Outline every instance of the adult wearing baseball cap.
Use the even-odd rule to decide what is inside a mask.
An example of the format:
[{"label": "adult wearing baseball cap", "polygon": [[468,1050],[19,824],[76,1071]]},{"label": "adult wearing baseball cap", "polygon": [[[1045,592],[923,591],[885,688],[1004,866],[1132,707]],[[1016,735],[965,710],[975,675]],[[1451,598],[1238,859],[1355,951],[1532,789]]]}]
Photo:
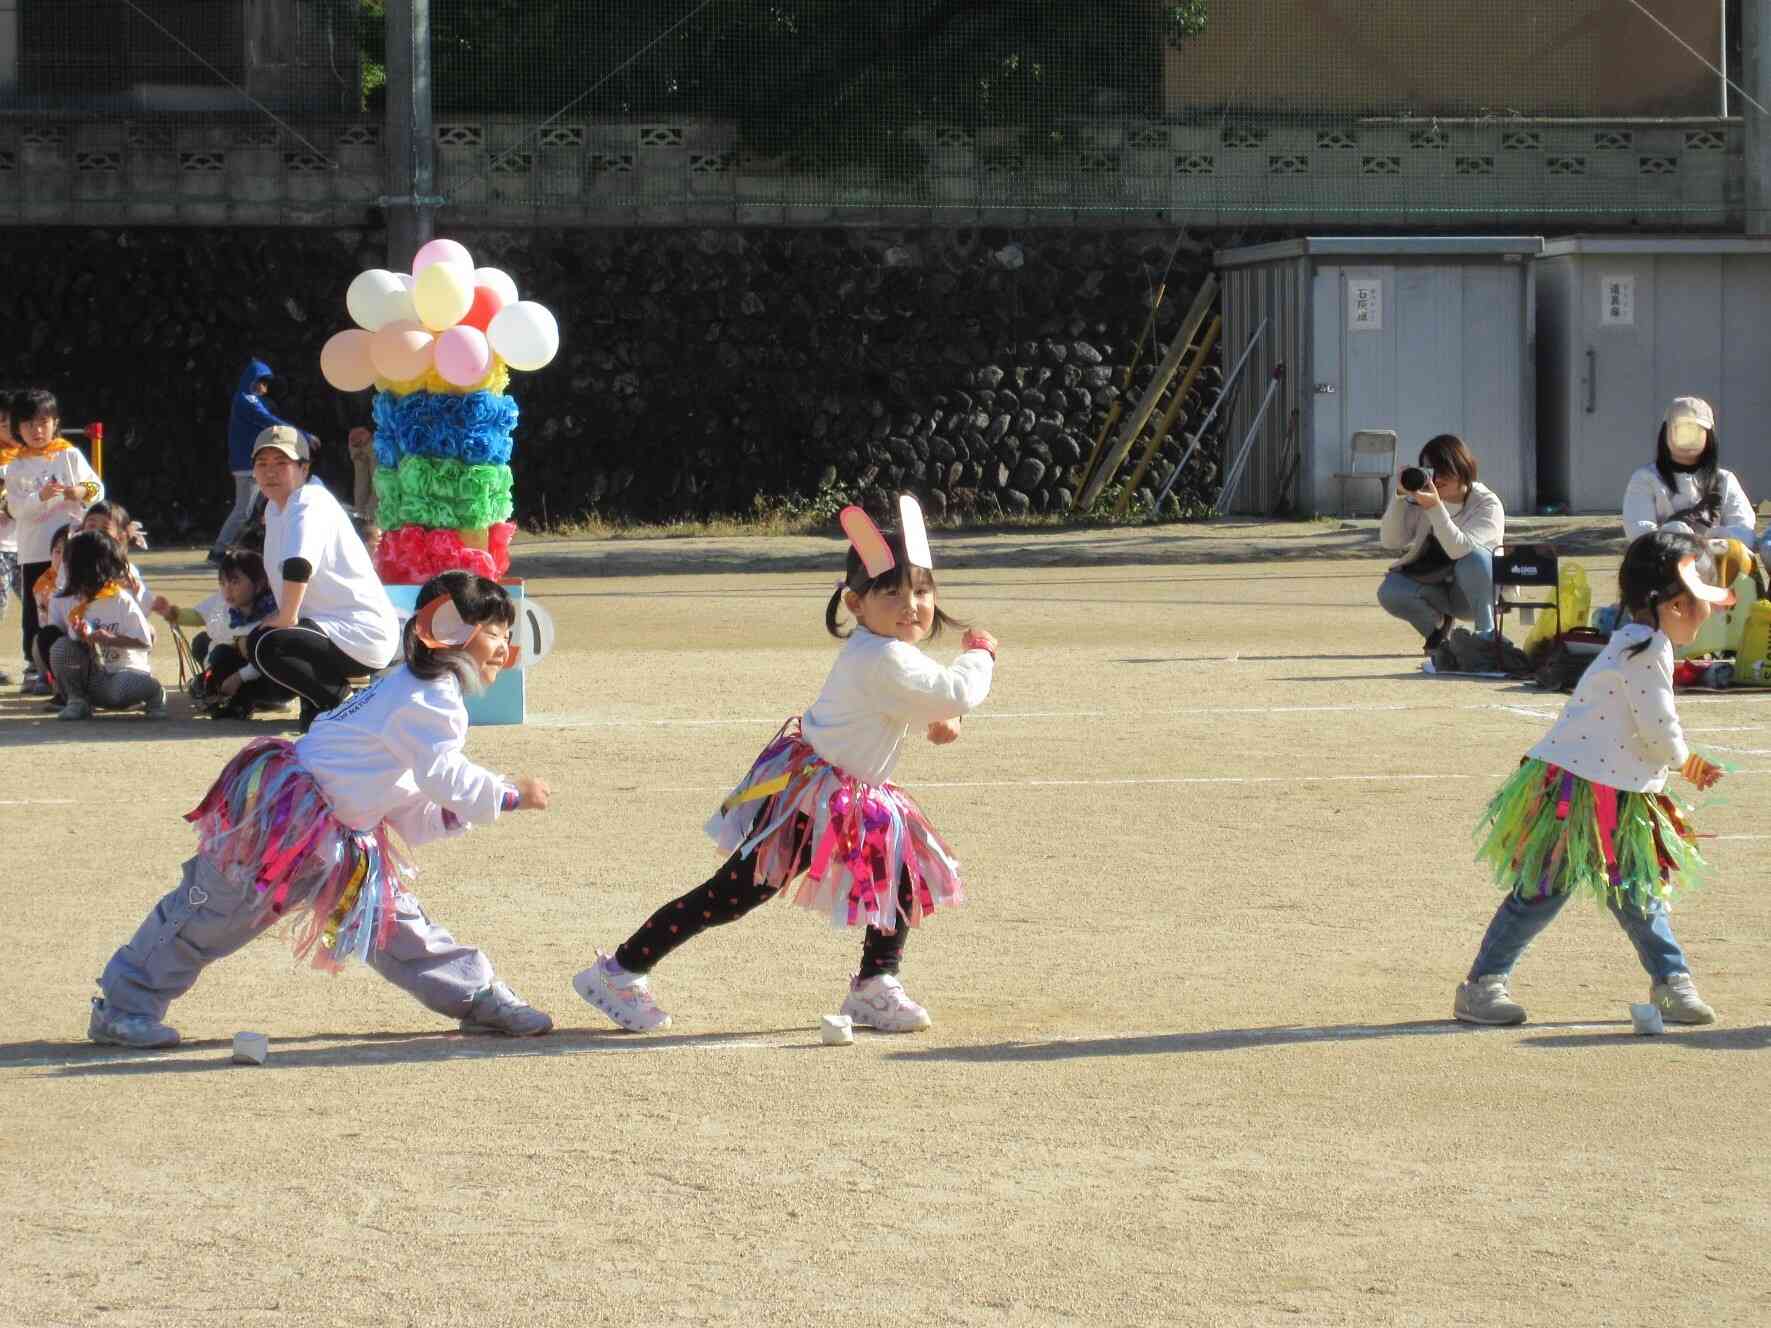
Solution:
[{"label": "adult wearing baseball cap", "polygon": [[1756,514],[1735,474],[1719,465],[1719,447],[1714,413],[1708,402],[1692,395],[1673,399],[1658,430],[1655,461],[1636,470],[1630,478],[1621,506],[1624,531],[1627,540],[1665,528],[1706,538],[1735,538],[1751,548],[1755,543]]},{"label": "adult wearing baseball cap", "polygon": [[347,514],[323,484],[309,482],[312,455],[308,437],[290,425],[277,425],[259,432],[253,448],[253,479],[266,497],[264,563],[277,603],[277,611],[248,639],[247,648],[259,672],[301,697],[300,729],[306,733],[316,715],[341,703],[349,694],[350,680],[386,667],[398,652],[399,626],[395,611]]}]

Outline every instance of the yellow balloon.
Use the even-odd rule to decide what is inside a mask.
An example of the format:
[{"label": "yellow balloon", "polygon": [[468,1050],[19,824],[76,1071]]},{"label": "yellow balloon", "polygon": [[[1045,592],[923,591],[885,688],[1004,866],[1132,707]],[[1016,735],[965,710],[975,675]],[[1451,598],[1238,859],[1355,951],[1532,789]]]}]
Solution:
[{"label": "yellow balloon", "polygon": [[412,295],[414,307],[420,321],[433,332],[440,332],[456,325],[471,310],[473,298],[473,271],[448,262],[436,262],[418,273]]}]

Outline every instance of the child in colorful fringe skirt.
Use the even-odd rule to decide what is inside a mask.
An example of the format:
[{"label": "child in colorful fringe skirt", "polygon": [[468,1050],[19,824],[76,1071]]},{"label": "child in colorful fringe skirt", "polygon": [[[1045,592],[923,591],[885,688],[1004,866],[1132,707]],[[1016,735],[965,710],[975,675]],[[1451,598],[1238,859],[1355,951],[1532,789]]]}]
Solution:
[{"label": "child in colorful fringe skirt", "polygon": [[197,825],[200,851],[184,864],[182,882],[157,903],[129,942],[115,953],[98,981],[103,994],[93,1000],[88,1036],[96,1042],[148,1048],[176,1046],[180,1035],[163,1022],[169,1003],[189,990],[207,965],[232,953],[281,920],[290,922],[295,951],[326,971],[359,959],[439,1014],[459,1019],[462,1031],[531,1036],[549,1032],[553,1021],[512,994],[481,950],[459,943],[429,918],[409,889],[414,874],[401,841],[415,845],[491,823],[506,811],[547,808],[550,790],[539,778],[507,780],[472,763],[462,753],[468,724],[462,693],[488,685],[517,655],[508,638],[516,613],[506,592],[493,581],[455,570],[432,578],[419,592],[420,611],[403,630],[404,661],[345,704],[322,715],[300,740],[260,739],[231,759],[189,819]]},{"label": "child in colorful fringe skirt", "polygon": [[1526,948],[1574,894],[1587,893],[1610,909],[1651,977],[1650,999],[1669,1020],[1694,1024],[1713,1023],[1715,1013],[1699,996],[1669,922],[1669,906],[1679,892],[1694,885],[1704,866],[1682,808],[1665,792],[1669,769],[1677,769],[1701,791],[1714,785],[1724,772],[1687,749],[1675,707],[1672,678],[1674,647],[1690,644],[1716,604],[1732,603],[1732,592],[1705,582],[1714,573],[1708,550],[1691,536],[1664,530],[1641,536],[1630,545],[1619,570],[1620,598],[1634,620],[1619,629],[1585,672],[1558,720],[1491,800],[1479,831],[1478,857],[1490,865],[1507,894],[1489,926],[1465,982],[1457,988],[1454,1017],[1477,1024],[1521,1024],[1527,1013],[1509,994],[1509,975]]},{"label": "child in colorful fringe skirt", "polygon": [[[613,953],[577,975],[574,989],[624,1029],[649,1032],[671,1023],[650,993],[648,975],[659,961],[706,928],[732,922],[778,894],[825,915],[837,926],[866,926],[861,962],[841,1009],[859,1026],[904,1033],[929,1027],[930,1014],[906,994],[897,975],[908,929],[936,908],[963,901],[958,863],[916,803],[888,780],[912,724],[939,745],[958,738],[960,718],[984,701],[991,683],[997,643],[987,632],[968,628],[956,662],[943,669],[916,647],[954,621],[940,610],[920,509],[908,496],[900,501],[903,529],[886,536],[855,506],[841,514],[852,543],[844,576],[826,609],[826,630],[846,642],[816,702],[801,718],[789,719],[705,826],[728,860],[706,883],[660,908]],[[838,623],[843,606],[857,621],[851,632]]]}]

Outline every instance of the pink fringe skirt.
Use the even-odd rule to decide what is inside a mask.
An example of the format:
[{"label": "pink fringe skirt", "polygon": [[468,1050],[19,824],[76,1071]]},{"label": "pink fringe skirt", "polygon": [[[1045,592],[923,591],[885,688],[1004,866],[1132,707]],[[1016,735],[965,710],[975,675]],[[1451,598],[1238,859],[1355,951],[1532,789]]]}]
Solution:
[{"label": "pink fringe skirt", "polygon": [[[791,901],[827,916],[835,927],[868,925],[890,932],[902,921],[914,926],[938,906],[957,905],[965,900],[958,863],[913,798],[892,784],[869,785],[825,761],[800,736],[798,718],[789,719],[705,826],[723,854],[739,853],[756,859],[755,881],[781,891],[800,878]],[[898,883],[908,873],[910,887],[908,913],[900,905]]]},{"label": "pink fringe skirt", "polygon": [[259,738],[230,759],[199,805],[184,817],[197,826],[200,853],[232,881],[248,884],[257,891],[262,916],[290,919],[294,952],[324,971],[336,971],[352,958],[361,961],[385,945],[395,921],[395,895],[410,886],[415,873],[400,842],[384,824],[367,831],[354,830],[339,821],[315,779],[298,761],[291,741]]}]

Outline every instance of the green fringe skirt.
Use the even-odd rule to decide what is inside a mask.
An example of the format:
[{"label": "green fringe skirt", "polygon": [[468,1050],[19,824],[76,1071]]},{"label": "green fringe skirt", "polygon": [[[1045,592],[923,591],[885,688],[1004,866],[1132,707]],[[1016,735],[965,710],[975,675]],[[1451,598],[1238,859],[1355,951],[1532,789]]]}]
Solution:
[{"label": "green fringe skirt", "polygon": [[1476,832],[1478,859],[1488,864],[1501,886],[1523,899],[1583,891],[1603,903],[1628,902],[1644,913],[1654,903],[1670,903],[1677,895],[1699,885],[1706,867],[1682,810],[1668,794],[1623,791],[1590,782],[1538,759],[1527,758],[1491,799]]}]

